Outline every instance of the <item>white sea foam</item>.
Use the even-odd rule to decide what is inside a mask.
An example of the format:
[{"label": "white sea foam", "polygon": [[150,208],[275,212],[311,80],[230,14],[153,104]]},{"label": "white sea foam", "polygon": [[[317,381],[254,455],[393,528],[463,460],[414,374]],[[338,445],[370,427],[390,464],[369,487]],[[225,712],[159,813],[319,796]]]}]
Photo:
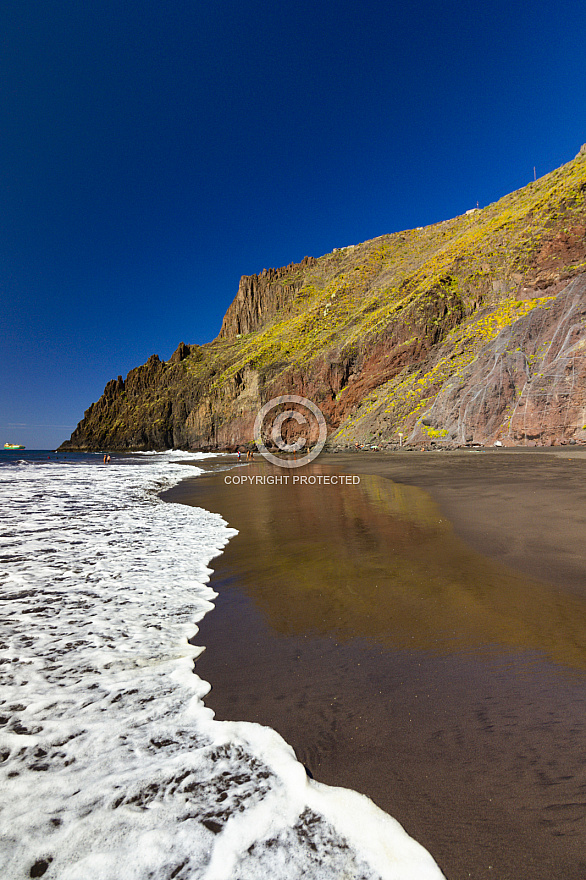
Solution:
[{"label": "white sea foam", "polygon": [[170,453],[104,465],[100,462],[17,462],[0,467],[2,502],[0,604],[1,623],[0,668],[3,689],[0,713],[0,876],[14,880],[37,876],[62,880],[163,880],[195,878],[214,880],[379,878],[421,880],[442,877],[429,854],[364,796],[310,781],[288,745],[274,731],[253,724],[216,721],[201,701],[210,687],[193,673],[193,660],[201,651],[187,642],[197,631],[196,622],[213,607],[208,565],[234,533],[219,516],[203,510],[161,502],[156,492],[181,480],[186,470],[172,462],[186,458]]}]

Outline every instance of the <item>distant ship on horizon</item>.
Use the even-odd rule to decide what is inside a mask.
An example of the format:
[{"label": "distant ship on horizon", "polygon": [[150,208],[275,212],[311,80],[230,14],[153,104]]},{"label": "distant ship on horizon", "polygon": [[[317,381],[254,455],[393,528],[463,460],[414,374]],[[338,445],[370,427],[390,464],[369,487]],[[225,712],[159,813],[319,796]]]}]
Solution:
[{"label": "distant ship on horizon", "polygon": [[9,450],[25,449],[26,447],[23,445],[7,443],[4,444],[4,449]]}]

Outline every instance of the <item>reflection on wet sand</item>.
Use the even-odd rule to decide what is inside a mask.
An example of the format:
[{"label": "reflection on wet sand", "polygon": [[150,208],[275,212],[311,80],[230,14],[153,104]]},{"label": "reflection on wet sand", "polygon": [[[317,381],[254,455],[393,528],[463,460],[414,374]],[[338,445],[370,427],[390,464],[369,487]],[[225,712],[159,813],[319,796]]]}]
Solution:
[{"label": "reflection on wet sand", "polygon": [[[267,724],[282,734],[317,780],[354,789],[368,795],[431,852],[449,880],[498,876],[499,880],[560,877],[583,880],[584,771],[583,734],[586,711],[584,628],[586,602],[583,591],[551,587],[490,561],[461,541],[428,493],[380,477],[361,476],[360,485],[314,486],[286,485],[225,485],[223,472],[185,482],[170,493],[170,498],[216,511],[241,531],[214,562],[211,584],[218,592],[215,610],[203,620],[194,643],[207,646],[197,662],[197,673],[213,685],[205,703],[220,717]],[[555,511],[568,483],[548,459],[434,455],[416,456],[335,456],[300,474],[353,473],[373,469],[413,483],[422,475],[449,489],[447,509],[454,513],[454,499],[460,493],[475,536],[494,523],[494,512],[505,507],[503,542],[527,548],[544,530],[532,497],[537,487],[542,511]],[[582,570],[580,518],[584,491],[574,471],[571,501],[577,513],[564,540],[573,576]],[[558,519],[549,530],[541,560],[552,563],[551,548],[565,526]],[[279,472],[257,462],[227,473],[265,477]],[[564,566],[548,566],[564,586]]]},{"label": "reflection on wet sand", "polygon": [[[586,601],[515,573],[470,549],[460,540],[427,492],[376,476],[362,475],[360,485],[298,485],[289,478],[288,485],[207,485],[206,494],[217,494],[217,510],[242,533],[237,537],[240,586],[255,602],[276,632],[286,635],[334,635],[339,639],[363,637],[389,647],[420,649],[444,655],[496,646],[542,652],[551,662],[578,669],[586,669]],[[265,476],[278,471],[259,462],[245,472]],[[330,468],[314,464],[300,473],[316,474],[333,473]]]}]

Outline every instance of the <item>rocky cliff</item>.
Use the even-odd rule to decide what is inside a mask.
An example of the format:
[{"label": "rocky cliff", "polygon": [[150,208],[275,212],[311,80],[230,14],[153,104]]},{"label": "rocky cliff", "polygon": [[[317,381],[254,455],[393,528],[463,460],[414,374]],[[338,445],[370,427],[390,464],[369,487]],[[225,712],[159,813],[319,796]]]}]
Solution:
[{"label": "rocky cliff", "polygon": [[219,338],[231,338],[255,331],[291,303],[303,285],[304,269],[317,263],[314,257],[305,257],[301,263],[279,268],[263,269],[262,273],[249,276],[242,276],[236,297],[228,309],[222,323]]},{"label": "rocky cliff", "polygon": [[586,156],[584,147],[572,162],[493,204],[432,226],[396,233],[241,279],[236,298],[227,312],[218,339],[200,347],[181,344],[167,363],[153,355],[146,364],[109,383],[98,403],[93,403],[63,449],[225,448],[252,442],[254,418],[264,402],[283,393],[297,393],[314,401],[325,415],[333,443],[397,443],[400,436],[414,443],[459,444],[468,443],[547,444],[558,442],[586,442]]}]

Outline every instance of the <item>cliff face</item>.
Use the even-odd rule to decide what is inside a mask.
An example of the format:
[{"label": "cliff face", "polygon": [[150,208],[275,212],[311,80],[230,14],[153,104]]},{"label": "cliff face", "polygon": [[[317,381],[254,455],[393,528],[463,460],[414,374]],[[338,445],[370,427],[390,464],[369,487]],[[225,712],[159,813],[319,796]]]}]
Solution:
[{"label": "cliff face", "polygon": [[275,269],[263,270],[262,273],[249,276],[242,276],[236,297],[228,309],[222,323],[219,338],[231,338],[255,331],[272,318],[281,310],[290,304],[301,288],[304,276],[303,270],[310,266],[315,265],[317,261],[311,257],[305,257],[301,263]]},{"label": "cliff face", "polygon": [[494,340],[481,348],[475,360],[440,391],[422,424],[416,426],[411,440],[426,439],[429,426],[461,444],[489,439],[534,444],[539,441],[586,440],[586,275],[580,275],[557,295],[501,331]]},{"label": "cliff face", "polygon": [[167,363],[153,355],[146,364],[109,383],[99,401],[91,406],[64,448],[101,449],[225,448],[252,442],[255,414],[268,399],[291,392],[312,399],[325,414],[331,439],[338,444],[398,442],[400,433],[412,442],[542,444],[586,441],[586,152],[581,151],[574,161],[490,206],[429,227],[388,235],[320,257],[243,278],[216,340],[200,347],[181,344]]},{"label": "cliff face", "polygon": [[359,410],[351,425],[344,425],[337,439],[348,435],[377,440],[384,438],[387,422],[396,422],[401,403],[415,404],[412,416],[402,419],[407,443],[465,444],[501,442],[505,445],[550,445],[554,443],[586,442],[586,274],[580,274],[557,293],[546,294],[529,301],[518,301],[504,316],[501,309],[485,310],[463,327],[457,327],[436,350],[422,369],[410,374],[401,382],[379,387],[368,411]]}]

